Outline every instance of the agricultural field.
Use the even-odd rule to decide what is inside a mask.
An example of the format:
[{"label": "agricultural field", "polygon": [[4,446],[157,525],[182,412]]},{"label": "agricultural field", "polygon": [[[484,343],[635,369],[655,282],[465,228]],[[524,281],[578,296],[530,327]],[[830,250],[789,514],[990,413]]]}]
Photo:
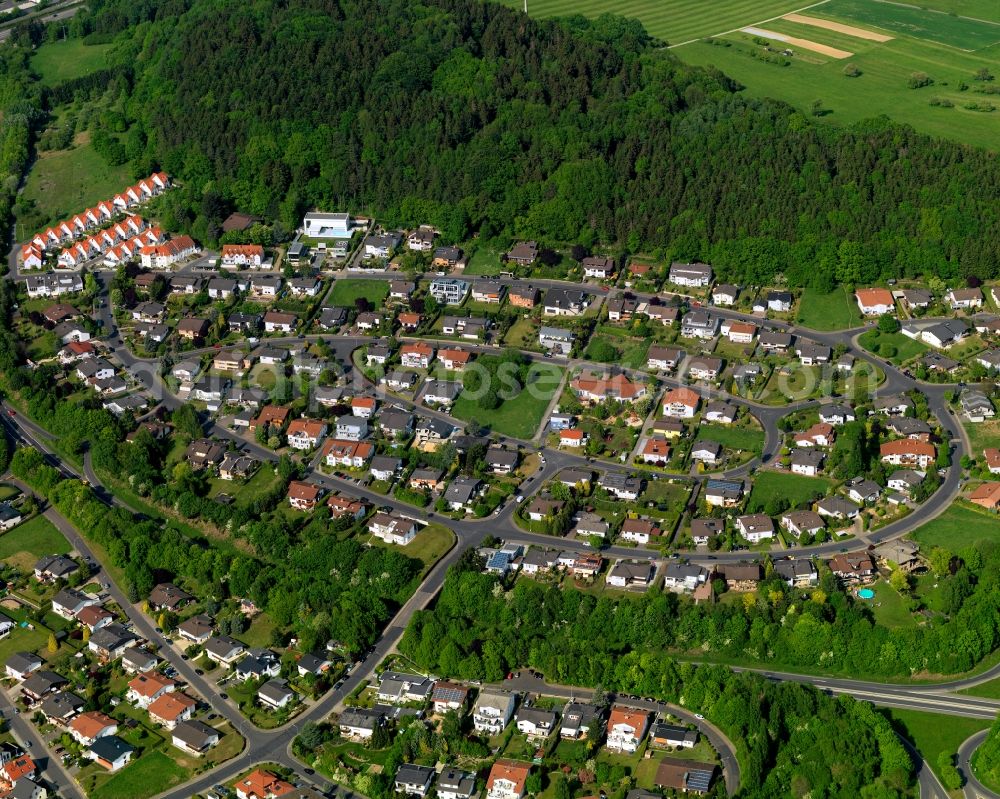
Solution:
[{"label": "agricultural field", "polygon": [[330,305],[345,307],[353,307],[357,299],[365,297],[374,307],[381,307],[389,293],[389,286],[387,281],[360,279],[345,279],[336,281],[329,299]]},{"label": "agricultural field", "polygon": [[[693,64],[715,66],[743,83],[749,96],[779,98],[826,121],[844,126],[881,113],[924,132],[984,147],[995,147],[1000,128],[1000,98],[991,80],[975,80],[978,70],[994,71],[1000,54],[1000,12],[981,1],[937,0],[938,8],[860,0],[828,0],[802,12],[758,23],[749,18],[736,30],[672,50],[683,60]],[[976,9],[971,18],[950,15],[951,7],[962,5]],[[918,88],[910,88],[910,79],[920,73],[931,79]]]},{"label": "agricultural field", "polygon": [[982,540],[1000,542],[1000,527],[997,523],[996,516],[983,509],[967,504],[955,503],[935,519],[919,527],[911,536],[926,549],[937,545],[954,552]]},{"label": "agricultural field", "polygon": [[73,38],[67,40],[48,43],[39,47],[31,57],[31,67],[40,76],[42,84],[51,86],[92,73],[107,66],[106,55],[112,44],[86,44],[83,39]]},{"label": "agricultural field", "polygon": [[[609,0],[591,0],[581,3],[570,0],[529,0],[528,9],[531,16],[550,17],[577,14],[593,17],[608,13],[633,17],[639,20],[650,34],[675,46],[679,44],[785,14],[804,5],[793,0],[727,0],[720,2],[707,3],[702,0],[639,0],[626,4]],[[504,4],[517,8],[523,8],[523,0],[501,0]]]}]

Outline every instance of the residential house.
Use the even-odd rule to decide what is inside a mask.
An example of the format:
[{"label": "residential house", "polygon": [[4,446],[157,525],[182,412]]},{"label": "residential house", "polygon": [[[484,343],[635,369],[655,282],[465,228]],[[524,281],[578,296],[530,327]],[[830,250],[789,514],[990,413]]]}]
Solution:
[{"label": "residential house", "polygon": [[610,751],[632,753],[636,751],[647,733],[650,722],[650,715],[648,711],[616,704],[611,709],[608,721],[606,746]]},{"label": "residential house", "polygon": [[529,266],[538,258],[538,244],[534,241],[517,242],[506,254],[506,260],[520,266]]},{"label": "residential house", "polygon": [[675,592],[692,592],[707,582],[709,574],[706,569],[696,564],[670,562],[663,568],[664,586],[667,590]]},{"label": "residential house", "polygon": [[658,787],[685,794],[707,794],[711,788],[717,767],[713,764],[699,762],[686,759],[664,758],[660,761],[653,783]]},{"label": "residential house", "polygon": [[533,309],[538,302],[540,297],[540,291],[535,287],[529,284],[513,284],[508,291],[508,300],[511,306],[524,309]]},{"label": "residential house", "polygon": [[487,782],[486,799],[523,799],[526,789],[526,782],[531,766],[527,764],[505,759],[499,759],[493,764]]},{"label": "residential house", "polygon": [[855,297],[862,314],[868,316],[875,316],[893,313],[896,305],[891,291],[881,288],[858,289],[855,293]]},{"label": "residential house", "polygon": [[850,499],[857,503],[864,504],[873,503],[877,501],[881,494],[882,489],[879,485],[870,480],[859,477],[848,480],[844,487],[847,489],[847,494]]},{"label": "residential house", "polygon": [[543,311],[544,315],[571,317],[582,315],[590,303],[590,296],[581,290],[561,287],[556,287],[548,290],[543,301]]},{"label": "residential house", "polygon": [[445,305],[458,305],[463,302],[469,291],[469,284],[466,280],[446,278],[438,278],[431,282],[428,289],[431,296],[438,302]]},{"label": "residential house", "polygon": [[839,519],[851,520],[858,516],[860,508],[857,504],[841,497],[827,497],[818,502],[816,508],[819,515]]},{"label": "residential house", "polygon": [[815,565],[807,558],[789,559],[778,560],[774,565],[774,574],[784,580],[789,587],[796,588],[805,588],[817,585],[819,576]]},{"label": "residential house", "polygon": [[440,680],[434,683],[431,695],[431,702],[435,713],[443,714],[450,710],[461,711],[465,705],[469,691],[465,686],[445,680]]},{"label": "residential house", "polygon": [[668,747],[676,749],[692,749],[699,740],[699,731],[661,721],[654,724],[650,734],[650,744],[659,747]]},{"label": "residential house", "polygon": [[668,417],[679,418],[694,418],[700,404],[700,396],[692,389],[684,387],[679,387],[670,390],[663,396],[663,414]]},{"label": "residential house", "polygon": [[350,740],[361,741],[370,740],[376,729],[384,725],[386,717],[380,712],[364,708],[347,708],[341,715],[339,721],[339,731],[341,736]]},{"label": "residential house", "polygon": [[189,720],[193,714],[196,706],[195,700],[181,692],[171,692],[160,697],[149,704],[148,711],[151,720],[169,730],[173,729],[180,722]]},{"label": "residential house", "polygon": [[209,659],[224,666],[231,666],[246,652],[246,647],[240,642],[226,635],[213,635],[204,645],[204,652]]},{"label": "residential house", "polygon": [[1000,509],[1000,482],[984,482],[965,497],[971,502],[989,510],[996,510]]},{"label": "residential house", "polygon": [[293,313],[286,313],[275,311],[268,311],[263,318],[265,332],[268,333],[280,332],[289,334],[294,332],[297,324],[297,316]]},{"label": "residential house", "polygon": [[539,345],[548,352],[565,356],[569,356],[572,351],[573,344],[575,340],[575,334],[571,331],[553,327],[543,326],[539,330]]},{"label": "residential house", "polygon": [[256,769],[235,784],[234,787],[237,799],[277,799],[295,794],[295,787],[272,773],[261,769]]},{"label": "residential house", "polygon": [[392,671],[387,671],[382,673],[377,691],[377,697],[378,701],[390,704],[403,704],[409,702],[425,702],[432,693],[434,686],[433,681],[423,676]]},{"label": "residential house", "polygon": [[397,793],[406,796],[424,797],[429,793],[431,785],[436,774],[435,769],[430,767],[410,764],[402,764],[398,769],[394,781],[394,788]]},{"label": "residential house", "polygon": [[721,507],[733,507],[739,504],[744,494],[744,485],[742,481],[720,480],[711,479],[706,481],[704,489],[705,502],[710,506]]},{"label": "residential house", "polygon": [[130,762],[134,748],[116,735],[111,735],[97,738],[83,754],[87,757],[111,772],[117,772]]},{"label": "residential house", "polygon": [[739,294],[739,288],[731,284],[717,284],[712,290],[712,303],[718,306],[731,306],[735,304]]},{"label": "residential house", "polygon": [[767,515],[757,513],[737,517],[735,525],[740,534],[749,541],[756,544],[765,539],[770,539],[774,537],[775,530],[773,520]]},{"label": "residential house", "polygon": [[191,755],[199,756],[219,743],[220,737],[218,730],[198,720],[186,720],[178,723],[173,727],[171,739],[172,745]]},{"label": "residential house", "polygon": [[688,338],[711,339],[716,335],[719,325],[718,319],[712,316],[705,311],[700,309],[691,311],[683,317],[681,325],[681,335]]},{"label": "residential house", "polygon": [[806,476],[816,476],[819,472],[825,459],[825,454],[821,451],[813,449],[808,449],[802,450],[800,449],[793,452],[789,460],[790,472]]},{"label": "residential house", "polygon": [[473,723],[475,731],[492,736],[500,734],[510,721],[514,711],[516,694],[498,689],[484,688],[479,695],[473,709]]},{"label": "residential house", "polygon": [[126,694],[126,700],[142,709],[148,709],[152,702],[169,693],[174,692],[177,688],[177,683],[164,675],[154,671],[139,674],[128,683],[128,690]]},{"label": "residential house", "polygon": [[598,403],[608,399],[612,399],[623,402],[635,402],[645,397],[649,393],[645,384],[634,382],[624,375],[620,374],[605,378],[595,373],[585,372],[572,380],[570,385],[575,394],[583,401]]},{"label": "residential house", "polygon": [[296,450],[307,451],[316,448],[325,437],[327,433],[327,425],[325,421],[300,418],[292,421],[289,425],[287,431],[287,439],[289,446]]},{"label": "residential house", "polygon": [[882,462],[898,466],[915,466],[925,470],[936,461],[936,449],[933,444],[925,441],[906,438],[886,442],[880,445],[880,458]]},{"label": "residential house", "polygon": [[279,679],[271,679],[262,685],[257,692],[257,698],[262,706],[275,710],[280,710],[293,703],[297,694],[288,686],[287,681]]},{"label": "residential house", "polygon": [[447,767],[437,775],[436,793],[439,799],[471,799],[475,795],[476,777],[474,773],[462,771],[452,767]]},{"label": "residential house", "polygon": [[669,347],[654,344],[650,346],[647,352],[647,368],[662,371],[673,371],[677,366],[681,359],[685,354],[683,350],[675,347]]},{"label": "residential house", "polygon": [[147,650],[139,647],[130,647],[123,654],[121,658],[121,664],[126,673],[135,674],[154,670],[158,664],[157,658]]},{"label": "residential house", "polygon": [[783,514],[780,519],[781,526],[797,538],[806,533],[815,535],[826,528],[822,516],[812,510],[793,510]]},{"label": "residential house", "polygon": [[566,739],[578,740],[588,738],[592,727],[601,725],[601,710],[594,705],[570,701],[564,708],[561,716],[560,737]]},{"label": "residential house", "polygon": [[948,291],[945,295],[944,300],[952,310],[967,310],[982,307],[983,303],[983,298],[981,289],[977,288],[969,288],[965,289],[955,289]]},{"label": "residential house", "polygon": [[503,285],[497,280],[485,279],[472,284],[472,300],[476,302],[499,305],[502,302],[505,290]]},{"label": "residential house", "polygon": [[859,552],[843,553],[837,555],[828,562],[828,566],[836,577],[847,584],[865,583],[877,576],[877,567],[871,555],[866,551]]},{"label": "residential house", "polygon": [[646,588],[652,583],[655,572],[655,567],[650,561],[619,560],[609,571],[606,577],[607,584],[617,588]]},{"label": "residential house", "polygon": [[712,267],[706,264],[700,263],[685,264],[681,263],[673,263],[670,268],[668,280],[672,283],[682,286],[694,288],[705,288],[710,284],[713,276]]},{"label": "residential house", "polygon": [[378,512],[372,517],[368,524],[368,531],[373,535],[388,543],[404,546],[411,542],[416,535],[417,529],[415,524],[412,520],[382,512]]},{"label": "residential house", "polygon": [[516,726],[519,732],[531,738],[544,738],[549,736],[557,726],[558,718],[557,714],[553,711],[536,708],[531,706],[523,705],[517,712],[515,719]]}]

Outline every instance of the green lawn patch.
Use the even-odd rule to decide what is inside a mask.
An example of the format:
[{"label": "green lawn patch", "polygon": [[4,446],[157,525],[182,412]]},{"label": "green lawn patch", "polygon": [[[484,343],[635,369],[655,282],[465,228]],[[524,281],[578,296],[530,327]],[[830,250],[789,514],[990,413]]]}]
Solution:
[{"label": "green lawn patch", "polygon": [[427,573],[434,564],[451,548],[455,541],[455,535],[450,529],[441,524],[433,523],[421,529],[410,543],[402,547],[392,544],[388,544],[374,537],[369,541],[373,545],[395,550],[407,556],[421,560],[424,564],[422,575]]},{"label": "green lawn patch", "polygon": [[835,330],[851,328],[860,325],[861,317],[855,298],[845,287],[841,286],[828,293],[823,293],[811,288],[804,288],[800,303],[798,317],[800,323],[807,327],[818,330]]},{"label": "green lawn patch", "polygon": [[[129,185],[131,175],[128,165],[110,167],[89,143],[89,134],[78,134],[72,149],[41,152],[30,171],[23,192],[24,199],[35,201],[36,211],[32,219],[42,224],[54,222],[77,213],[98,202],[109,198]],[[18,240],[26,239],[35,231],[23,229],[18,225]]]},{"label": "green lawn patch", "polygon": [[899,333],[888,334],[880,332],[876,327],[859,336],[859,343],[867,350],[896,364],[901,364],[928,351],[929,347],[922,343]]},{"label": "green lawn patch", "polygon": [[717,442],[728,449],[749,451],[759,455],[762,451],[765,440],[765,433],[758,428],[747,428],[734,425],[708,424],[700,424],[697,430],[696,440],[708,440]]},{"label": "green lawn patch", "polygon": [[978,685],[964,689],[960,689],[959,693],[986,698],[995,699],[1000,699],[1000,678],[996,678]]},{"label": "green lawn patch", "polygon": [[91,799],[142,799],[186,780],[189,776],[188,771],[182,768],[161,751],[155,751],[143,755],[106,781],[95,786],[88,794]]},{"label": "green lawn patch", "polygon": [[930,768],[940,776],[938,768],[938,759],[941,753],[956,754],[961,743],[975,733],[990,726],[990,722],[986,720],[900,709],[885,709],[881,710],[890,720],[899,733],[912,742]]},{"label": "green lawn patch", "polygon": [[882,580],[871,586],[875,593],[875,599],[865,604],[870,607],[877,622],[887,627],[914,627],[916,623],[914,618],[906,606],[906,600],[885,581]]},{"label": "green lawn patch", "polygon": [[964,426],[969,438],[972,449],[971,456],[981,461],[983,449],[993,447],[1000,447],[1000,418],[979,423],[965,422]]},{"label": "green lawn patch", "polygon": [[467,421],[473,419],[497,432],[516,438],[529,439],[533,437],[538,428],[550,402],[558,390],[564,369],[551,364],[533,363],[528,371],[528,384],[517,396],[504,402],[496,409],[488,410],[481,408],[476,400],[466,398],[464,394],[459,396],[452,409],[452,415],[459,419]]},{"label": "green lawn patch", "polygon": [[13,558],[21,553],[26,553],[36,559],[48,555],[69,553],[72,548],[64,536],[46,517],[38,515],[21,524],[10,531],[0,535],[0,558],[5,559]]},{"label": "green lawn patch", "polygon": [[267,613],[260,613],[252,619],[250,626],[243,634],[236,636],[248,646],[254,648],[264,648],[272,645],[272,634],[276,627],[275,623]]},{"label": "green lawn patch", "polygon": [[40,76],[42,84],[50,86],[83,76],[107,67],[106,53],[113,46],[109,44],[86,44],[78,37],[65,40],[47,43],[39,47],[31,57],[31,67]]},{"label": "green lawn patch", "polygon": [[470,257],[463,273],[468,275],[493,276],[497,275],[504,270],[504,266],[500,260],[500,252],[496,250],[484,247],[477,247]]},{"label": "green lawn patch", "polygon": [[762,470],[755,473],[753,477],[753,486],[747,508],[749,513],[762,512],[773,498],[782,498],[787,500],[790,507],[795,507],[810,500],[817,495],[825,495],[833,481],[826,478],[812,477],[785,472]]},{"label": "green lawn patch", "polygon": [[334,306],[353,307],[357,299],[362,297],[368,300],[374,307],[381,307],[389,294],[389,285],[387,281],[360,279],[336,280],[328,302]]},{"label": "green lawn patch", "polygon": [[1000,541],[1000,525],[996,515],[970,505],[955,503],[935,519],[920,527],[913,533],[913,537],[925,548],[940,546],[951,551],[955,551],[981,540]]}]

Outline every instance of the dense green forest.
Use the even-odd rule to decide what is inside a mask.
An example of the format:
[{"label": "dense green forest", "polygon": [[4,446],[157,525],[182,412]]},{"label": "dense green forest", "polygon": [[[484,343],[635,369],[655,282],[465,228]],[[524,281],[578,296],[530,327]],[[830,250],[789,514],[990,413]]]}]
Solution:
[{"label": "dense green forest", "polygon": [[74,24],[79,35],[119,40],[113,52],[115,110],[94,122],[111,157],[130,156],[137,176],[160,166],[185,183],[160,208],[165,224],[213,242],[223,218],[234,208],[266,216],[288,231],[310,207],[370,212],[397,224],[435,223],[455,242],[477,232],[484,242],[529,236],[557,246],[576,242],[714,263],[724,276],[746,283],[765,283],[780,271],[792,285],[828,286],[919,273],[986,278],[1000,271],[1000,242],[993,234],[1000,219],[1000,167],[992,154],[922,136],[882,118],[846,130],[817,125],[782,103],[744,99],[727,77],[683,65],[647,37],[638,23],[614,17],[539,22],[511,10],[470,0],[375,0],[307,0],[247,5],[230,0],[164,1],[97,0]]},{"label": "dense green forest", "polygon": [[[421,668],[446,676],[500,680],[507,669],[528,666],[540,669],[550,681],[664,698],[705,714],[724,729],[740,750],[744,789],[740,796],[900,797],[910,775],[909,760],[885,721],[869,706],[845,697],[835,700],[801,686],[771,684],[754,674],[733,674],[728,668],[674,662],[666,651],[679,637],[698,635],[677,619],[678,598],[654,593],[640,599],[619,601],[521,580],[509,591],[499,590],[497,578],[480,573],[476,557],[470,554],[450,572],[433,610],[414,615],[399,648]],[[738,610],[731,618],[750,620]],[[814,612],[803,608],[803,617],[814,617]]]}]

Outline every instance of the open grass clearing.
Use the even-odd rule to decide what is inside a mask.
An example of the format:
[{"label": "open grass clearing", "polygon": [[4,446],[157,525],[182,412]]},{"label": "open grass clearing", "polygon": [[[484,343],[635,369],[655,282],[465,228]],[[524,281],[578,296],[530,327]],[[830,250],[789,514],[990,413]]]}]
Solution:
[{"label": "open grass clearing", "polygon": [[0,535],[0,558],[5,560],[14,558],[23,553],[36,560],[47,555],[69,553],[72,548],[63,535],[46,517],[38,515],[19,525],[10,531]]},{"label": "open grass clearing", "polygon": [[881,710],[890,720],[899,733],[912,742],[930,768],[940,776],[938,769],[938,760],[941,753],[955,754],[962,742],[975,733],[990,726],[989,721],[956,716],[898,709],[885,709]]},{"label": "open grass clearing", "polygon": [[927,352],[930,348],[923,343],[910,338],[900,333],[885,334],[874,328],[862,334],[858,340],[863,348],[896,364],[901,364],[911,359]]},{"label": "open grass clearing", "polygon": [[803,290],[798,313],[798,319],[801,324],[812,329],[825,331],[851,328],[860,324],[861,315],[854,297],[845,287],[841,286],[828,293],[823,293],[808,287]]},{"label": "open grass clearing", "polygon": [[453,406],[452,414],[455,418],[467,421],[472,419],[494,431],[516,438],[530,439],[534,436],[551,401],[558,391],[563,375],[563,369],[554,365],[534,362],[529,368],[527,385],[517,396],[505,401],[497,408],[488,410],[481,408],[476,400],[460,395]]},{"label": "open grass clearing", "polygon": [[329,303],[336,306],[347,307],[354,307],[356,300],[360,298],[365,298],[376,308],[381,307],[389,293],[389,285],[387,281],[365,279],[340,279],[336,281],[329,298]]},{"label": "open grass clearing", "polygon": [[979,423],[965,422],[964,427],[969,437],[972,449],[971,456],[982,461],[982,451],[986,448],[1000,448],[1000,419],[994,419]]},{"label": "open grass clearing", "polygon": [[1000,542],[1000,525],[996,515],[985,510],[965,503],[955,503],[935,519],[923,525],[913,532],[912,537],[926,549],[939,546],[954,552],[982,540]]},{"label": "open grass clearing", "polygon": [[706,440],[718,442],[724,447],[728,449],[749,451],[759,455],[762,451],[765,439],[765,433],[759,427],[751,428],[736,425],[706,424],[698,425],[696,440]]},{"label": "open grass clearing", "polygon": [[450,529],[441,524],[432,523],[420,530],[409,544],[402,546],[386,543],[376,537],[371,537],[370,542],[372,546],[376,546],[397,551],[407,556],[420,560],[425,564],[421,573],[421,577],[429,571],[433,566],[453,545],[455,541],[455,535]]},{"label": "open grass clearing", "polygon": [[46,43],[39,47],[31,56],[31,67],[40,76],[42,84],[50,86],[95,72],[107,66],[106,55],[112,44],[87,44],[81,38],[71,38],[60,41]]},{"label": "open grass clearing", "polygon": [[489,276],[495,276],[505,269],[500,259],[501,255],[499,250],[488,247],[476,247],[475,251],[470,256],[463,273],[468,275]]},{"label": "open grass clearing", "polygon": [[816,495],[824,496],[833,482],[826,478],[814,477],[770,470],[760,470],[753,475],[753,486],[749,500],[747,510],[751,513],[763,511],[774,498],[787,500],[791,508],[812,500]]},{"label": "open grass clearing", "polygon": [[[77,134],[71,149],[41,152],[29,172],[23,192],[24,199],[34,201],[36,210],[32,221],[38,221],[42,224],[55,222],[84,210],[102,200],[108,199],[129,185],[131,175],[127,165],[110,167],[89,143],[89,133]],[[26,239],[36,231],[22,228],[20,223],[17,230],[18,240]]]},{"label": "open grass clearing", "polygon": [[875,598],[866,604],[871,610],[877,623],[890,628],[915,627],[917,622],[907,607],[907,600],[902,596],[884,580],[881,580],[869,587],[875,592]]}]

